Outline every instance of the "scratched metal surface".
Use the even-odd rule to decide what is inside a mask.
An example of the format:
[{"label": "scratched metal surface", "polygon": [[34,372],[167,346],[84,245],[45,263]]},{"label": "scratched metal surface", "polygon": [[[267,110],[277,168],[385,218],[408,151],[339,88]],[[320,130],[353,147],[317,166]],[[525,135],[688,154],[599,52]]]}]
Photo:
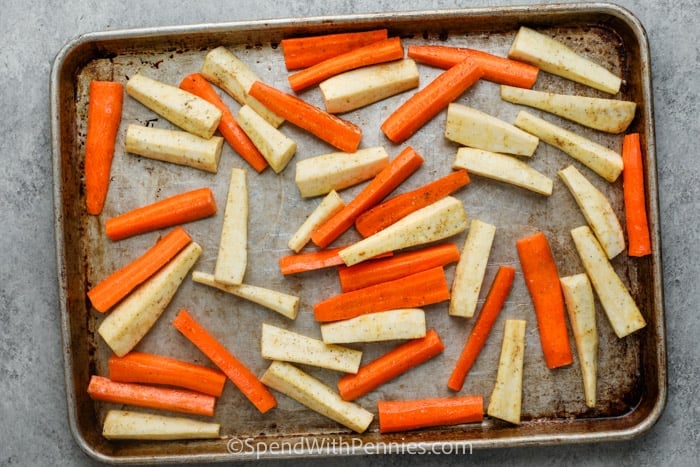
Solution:
[{"label": "scratched metal surface", "polygon": [[[609,5],[589,4],[523,9],[437,11],[381,15],[196,26],[181,28],[99,33],[79,38],[58,55],[52,78],[57,236],[67,383],[71,424],[79,444],[94,457],[111,462],[222,460],[249,458],[253,452],[227,453],[227,439],[234,437],[264,442],[352,438],[367,443],[419,443],[423,446],[465,443],[486,447],[628,438],[643,433],[658,417],[665,401],[665,356],[656,199],[655,161],[648,53],[643,29],[627,13]],[[230,169],[237,166],[247,170],[250,197],[249,256],[245,282],[301,296],[301,309],[295,322],[243,300],[186,280],[159,321],[137,348],[209,365],[209,361],[170,325],[178,309],[187,308],[259,376],[269,363],[260,357],[259,338],[263,321],[319,338],[320,330],[312,315],[313,303],[340,292],[333,269],[283,278],[278,269],[277,258],[289,253],[286,242],[320,199],[302,200],[294,183],[295,162],[334,149],[287,123],[280,129],[298,142],[297,154],[279,176],[269,169],[258,175],[225,144],[217,175],[143,158],[124,152],[124,130],[130,122],[171,129],[172,125],[126,96],[109,192],[103,215],[96,218],[84,215],[81,174],[87,109],[87,88],[93,78],[126,82],[136,71],[176,86],[187,73],[198,71],[207,49],[225,44],[270,84],[288,90],[279,39],[291,36],[383,27],[404,38],[404,44],[442,44],[471,47],[505,56],[519,24],[527,24],[552,35],[625,79],[620,97],[640,104],[630,131],[641,131],[645,143],[650,212],[657,254],[644,260],[630,259],[623,253],[612,263],[637,300],[648,323],[647,329],[621,340],[616,338],[597,302],[599,338],[598,401],[594,410],[585,407],[578,358],[571,367],[550,371],[544,364],[532,304],[522,279],[514,241],[539,230],[547,234],[561,276],[583,271],[568,230],[585,223],[568,190],[556,176],[557,170],[574,163],[611,201],[619,218],[623,220],[621,180],[610,184],[558,150],[541,142],[530,164],[554,180],[554,192],[549,198],[474,175],[470,184],[454,195],[463,200],[467,215],[496,225],[497,231],[480,299],[481,303],[499,265],[510,264],[518,270],[512,292],[460,394],[483,394],[486,404],[493,388],[505,320],[513,317],[527,320],[521,427],[486,418],[485,423],[423,430],[395,435],[379,435],[376,418],[365,435],[356,435],[280,394],[278,407],[263,416],[229,383],[218,404],[214,419],[222,425],[223,440],[186,442],[108,442],[100,436],[101,422],[111,404],[93,403],[84,393],[90,374],[106,375],[110,350],[95,332],[103,317],[89,308],[84,291],[150,247],[162,232],[155,232],[111,243],[103,233],[104,220],[123,211],[196,187],[212,187],[220,210],[215,216],[185,226],[204,251],[194,269],[210,272],[214,269]],[[356,401],[375,414],[377,400],[451,396],[445,383],[475,320],[448,317],[445,303],[426,307],[428,326],[436,329],[446,345],[444,353]],[[410,95],[410,91],[342,116],[363,127],[362,147],[384,145],[392,158],[407,144],[424,156],[425,163],[397,192],[407,191],[449,172],[458,146],[444,139],[444,111],[401,146],[390,143],[378,129],[382,121]],[[501,101],[497,84],[481,81],[457,100],[512,123],[520,107]],[[534,89],[604,97],[597,91],[542,72]],[[622,136],[607,135],[528,108],[532,112],[619,151]],[[399,343],[390,342],[361,345],[365,364]],[[325,370],[303,368],[334,388],[341,374]],[[422,87],[440,72],[419,64]],[[318,88],[303,92],[302,98],[322,107]],[[341,245],[358,238],[351,230],[335,243]],[[360,190],[360,186],[340,192],[347,202]],[[298,455],[320,455],[325,451],[305,449]],[[358,441],[346,454],[364,452]],[[239,105],[221,93],[235,113]],[[465,234],[450,239],[462,247]],[[451,284],[454,264],[445,268]]]}]

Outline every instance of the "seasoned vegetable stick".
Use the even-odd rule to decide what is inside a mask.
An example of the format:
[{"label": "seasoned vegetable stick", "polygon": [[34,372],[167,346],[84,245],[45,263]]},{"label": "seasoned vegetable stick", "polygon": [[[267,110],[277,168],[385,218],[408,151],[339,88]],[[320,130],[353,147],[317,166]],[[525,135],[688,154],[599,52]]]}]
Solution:
[{"label": "seasoned vegetable stick", "polygon": [[512,156],[476,149],[463,147],[458,149],[452,168],[465,169],[470,173],[507,183],[547,196],[551,195],[553,187],[553,181],[524,162]]},{"label": "seasoned vegetable stick", "polygon": [[618,94],[622,80],[603,67],[580,55],[563,43],[553,38],[526,27],[520,27],[508,53],[508,57],[534,65],[545,71],[586,85],[610,94]]},{"label": "seasoned vegetable stick", "polygon": [[208,139],[202,138],[188,132],[130,124],[127,128],[125,146],[126,151],[135,154],[152,159],[190,167],[212,173],[217,173],[223,144],[223,138],[219,136],[213,136]]},{"label": "seasoned vegetable stick", "polygon": [[317,379],[286,362],[273,361],[260,380],[266,385],[288,396],[311,409],[359,433],[365,432],[374,417],[372,413],[353,402],[344,401],[336,392]]},{"label": "seasoned vegetable stick", "polygon": [[616,334],[620,339],[646,326],[646,322],[634,300],[614,269],[592,231],[588,226],[581,226],[570,231],[582,262],[597,295]]},{"label": "seasoned vegetable stick", "polygon": [[472,219],[465,243],[455,270],[455,275],[452,286],[449,310],[450,315],[468,318],[472,317],[476,309],[479,296],[496,230],[496,226],[476,219]]},{"label": "seasoned vegetable stick", "polygon": [[261,348],[261,356],[266,359],[304,364],[347,373],[357,373],[362,357],[361,351],[337,345],[331,345],[326,342],[268,324],[263,323],[262,327]]},{"label": "seasoned vegetable stick", "polygon": [[445,137],[450,140],[469,147],[500,153],[504,153],[525,156],[533,156],[539,142],[538,138],[498,118],[464,105],[452,102],[448,107],[445,128]]},{"label": "seasoned vegetable stick", "polygon": [[174,440],[219,438],[220,423],[205,422],[188,418],[120,410],[109,410],[104,422],[102,434],[106,439],[115,440]]},{"label": "seasoned vegetable stick", "polygon": [[595,407],[596,400],[598,338],[596,323],[595,306],[592,288],[586,274],[581,273],[560,278],[562,290],[575,339],[583,381],[586,405],[590,408]]},{"label": "seasoned vegetable stick", "polygon": [[614,182],[619,176],[623,167],[621,155],[610,149],[524,111],[520,111],[517,116],[514,125],[537,136],[546,143],[558,148],[583,164],[610,182]]},{"label": "seasoned vegetable stick", "polygon": [[222,116],[222,112],[212,104],[203,99],[176,86],[169,85],[137,73],[130,78],[126,85],[126,93],[150,109],[184,130],[206,139],[211,138],[216,130]]},{"label": "seasoned vegetable stick", "polygon": [[606,253],[610,260],[625,250],[625,243],[623,229],[607,197],[600,191],[577,169],[573,165],[561,170],[557,173],[573,195],[585,218]]},{"label": "seasoned vegetable stick", "polygon": [[520,424],[522,400],[522,388],[526,321],[511,319],[506,321],[504,334],[500,357],[496,382],[492,392],[487,410],[487,415],[515,424]]},{"label": "seasoned vegetable stick", "polygon": [[162,314],[189,271],[198,259],[203,249],[195,242],[191,242],[174,258],[158,272],[136,289],[113,309],[100,325],[97,331],[116,355],[123,356],[135,347],[148,332]]},{"label": "seasoned vegetable stick", "polygon": [[327,194],[332,190],[341,190],[353,186],[370,179],[376,175],[389,164],[389,155],[382,146],[358,149],[355,153],[340,152],[332,152],[300,160],[296,164],[295,182],[302,196],[306,198]]},{"label": "seasoned vegetable stick", "polygon": [[195,270],[192,274],[192,281],[212,287],[250,301],[277,312],[284,316],[293,320],[297,316],[299,305],[299,297],[287,294],[266,288],[245,284],[229,285],[221,283],[215,280],[214,275]]},{"label": "seasoned vegetable stick", "polygon": [[319,84],[327,113],[339,113],[351,111],[419,86],[419,75],[417,66],[413,60],[398,60],[393,62],[364,67],[343,73],[327,79]]},{"label": "seasoned vegetable stick", "polygon": [[501,98],[511,103],[525,105],[542,110],[578,123],[587,127],[610,133],[618,134],[626,130],[634,117],[637,103],[629,101],[552,93],[509,86],[501,86]]},{"label": "seasoned vegetable stick", "polygon": [[270,110],[257,100],[249,95],[249,90],[253,83],[259,79],[257,75],[250,67],[224,46],[219,46],[208,52],[206,56],[200,72],[206,79],[221,88],[242,106],[248,105],[252,109],[273,127],[277,128],[283,123],[284,119]]},{"label": "seasoned vegetable stick", "polygon": [[233,167],[230,178],[227,199],[216,262],[214,276],[216,281],[229,285],[240,285],[243,281],[247,265],[248,198],[246,171]]}]

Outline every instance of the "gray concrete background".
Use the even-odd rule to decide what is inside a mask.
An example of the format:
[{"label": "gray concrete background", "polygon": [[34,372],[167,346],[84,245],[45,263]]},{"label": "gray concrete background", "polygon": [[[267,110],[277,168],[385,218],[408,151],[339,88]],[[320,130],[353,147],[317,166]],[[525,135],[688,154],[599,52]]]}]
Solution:
[{"label": "gray concrete background", "polygon": [[[49,71],[55,54],[73,36],[90,31],[209,22],[470,6],[463,1],[379,0],[337,1],[259,0],[175,2],[171,0],[102,2],[91,0],[2,0],[0,19],[0,74],[3,78],[0,100],[3,115],[0,124],[0,215],[5,220],[0,238],[0,390],[0,465],[88,465],[93,462],[74,444],[67,422],[61,351],[54,252],[49,107]],[[626,0],[617,2],[632,11],[647,28],[651,49],[654,90],[669,367],[669,400],[660,422],[646,435],[633,441],[590,445],[558,446],[477,452],[468,457],[412,457],[408,456],[337,458],[337,465],[371,465],[482,464],[504,465],[583,464],[614,465],[698,465],[700,422],[700,401],[697,338],[700,333],[699,317],[700,189],[697,180],[700,167],[697,149],[700,133],[698,96],[700,88],[699,22],[700,4],[698,0]],[[478,0],[470,3],[475,6],[535,3],[521,0]]]}]

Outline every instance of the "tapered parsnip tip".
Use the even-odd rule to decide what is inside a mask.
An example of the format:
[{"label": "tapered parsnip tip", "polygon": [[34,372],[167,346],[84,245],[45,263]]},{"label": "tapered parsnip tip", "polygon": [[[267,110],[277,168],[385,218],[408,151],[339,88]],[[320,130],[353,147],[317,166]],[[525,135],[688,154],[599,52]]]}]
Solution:
[{"label": "tapered parsnip tip", "polygon": [[574,334],[582,375],[586,405],[591,408],[595,407],[596,401],[598,337],[593,291],[588,276],[584,273],[562,277],[560,281],[572,329]]},{"label": "tapered parsnip tip", "polygon": [[474,174],[530,190],[541,195],[550,196],[553,190],[553,181],[549,178],[523,161],[509,155],[465,147],[459,147],[452,168],[466,169],[470,174]]},{"label": "tapered parsnip tip", "polygon": [[469,224],[462,200],[448,196],[436,202],[412,213],[386,228],[340,251],[339,254],[347,266],[351,266],[383,253],[437,241],[457,234],[465,230]]},{"label": "tapered parsnip tip", "polygon": [[517,114],[514,125],[538,137],[544,142],[561,150],[580,162],[610,182],[614,182],[622,172],[623,166],[621,155],[615,151],[580,135],[556,125],[521,109]]},{"label": "tapered parsnip tip", "polygon": [[631,101],[562,94],[526,89],[502,85],[501,90],[501,98],[508,102],[536,108],[567,119],[596,130],[617,134],[624,132],[628,127],[634,118],[636,109],[636,103]]}]

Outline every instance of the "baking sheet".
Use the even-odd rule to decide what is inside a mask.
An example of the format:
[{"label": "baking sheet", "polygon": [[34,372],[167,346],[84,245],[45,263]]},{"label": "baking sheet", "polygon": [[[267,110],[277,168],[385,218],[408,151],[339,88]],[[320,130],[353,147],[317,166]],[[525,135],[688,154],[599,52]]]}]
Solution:
[{"label": "baking sheet", "polygon": [[[644,29],[628,11],[608,4],[573,4],[414,12],[201,25],[88,34],[72,40],[57,55],[51,78],[57,258],[69,417],[77,443],[93,457],[111,462],[226,460],[268,457],[343,455],[513,446],[535,444],[626,439],[646,432],[660,416],[666,397],[665,345],[649,53]],[[585,407],[579,364],[552,371],[544,364],[532,305],[521,275],[514,241],[539,230],[546,233],[562,276],[583,271],[568,230],[585,223],[568,190],[556,176],[558,170],[573,163],[608,197],[623,220],[621,179],[611,185],[552,146],[541,143],[529,164],[555,180],[553,196],[546,197],[473,175],[470,185],[458,192],[468,215],[498,226],[481,295],[480,305],[499,265],[509,264],[518,270],[512,292],[460,394],[481,394],[487,402],[494,384],[505,319],[515,318],[527,320],[521,427],[488,418],[481,423],[380,436],[376,419],[365,434],[357,435],[280,394],[277,408],[262,416],[230,383],[218,403],[214,420],[222,424],[222,440],[163,442],[111,442],[100,437],[102,420],[113,405],[91,401],[85,391],[91,374],[107,375],[108,348],[95,332],[103,317],[90,308],[84,292],[151,246],[162,232],[155,232],[112,243],[104,234],[104,219],[133,208],[195,187],[211,186],[220,208],[217,216],[186,225],[186,229],[205,250],[194,269],[213,272],[231,167],[247,169],[250,196],[249,259],[245,282],[301,296],[300,316],[293,322],[264,308],[188,280],[138,348],[208,365],[209,361],[170,325],[179,308],[186,308],[259,376],[270,363],[260,357],[259,340],[262,322],[321,338],[312,313],[313,303],[340,292],[333,269],[283,278],[276,261],[288,253],[287,240],[320,200],[301,198],[293,181],[296,161],[332,151],[331,147],[287,123],[280,129],[299,143],[295,158],[281,175],[269,169],[258,175],[225,144],[218,175],[134,156],[123,151],[125,128],[130,122],[172,129],[168,122],[126,96],[109,194],[102,216],[85,216],[82,173],[88,85],[93,78],[126,82],[136,71],[175,86],[189,72],[198,71],[207,51],[222,44],[230,49],[268,83],[289,90],[279,40],[288,37],[388,27],[391,36],[401,35],[404,44],[439,44],[470,47],[505,56],[519,25],[526,25],[552,35],[624,78],[620,99],[638,102],[637,115],[629,130],[642,133],[654,255],[639,260],[622,254],[612,262],[638,304],[648,324],[644,330],[621,340],[615,337],[598,303],[597,312],[599,336],[598,401],[594,410]],[[376,414],[377,400],[450,396],[446,381],[475,320],[448,317],[445,303],[426,307],[428,326],[437,330],[446,346],[444,353],[356,401]],[[407,191],[449,172],[458,146],[444,139],[444,111],[401,146],[390,143],[378,129],[381,123],[412,91],[343,115],[363,128],[362,147],[384,145],[392,158],[409,143],[426,159],[422,168],[396,191]],[[457,100],[511,123],[520,107],[500,101],[498,85],[482,80]],[[542,72],[534,89],[606,97],[594,90]],[[531,109],[527,110],[619,151],[622,137],[600,133]],[[399,344],[388,342],[361,345],[364,364]],[[307,367],[303,368],[334,388],[341,374]],[[419,64],[422,87],[441,71]],[[318,88],[300,93],[305,100],[323,107]],[[360,186],[340,192],[347,202],[360,190]],[[350,243],[358,237],[349,231],[336,244]],[[450,239],[462,247],[466,233]],[[221,93],[235,113],[239,105]],[[445,269],[451,283],[453,264]]]}]

